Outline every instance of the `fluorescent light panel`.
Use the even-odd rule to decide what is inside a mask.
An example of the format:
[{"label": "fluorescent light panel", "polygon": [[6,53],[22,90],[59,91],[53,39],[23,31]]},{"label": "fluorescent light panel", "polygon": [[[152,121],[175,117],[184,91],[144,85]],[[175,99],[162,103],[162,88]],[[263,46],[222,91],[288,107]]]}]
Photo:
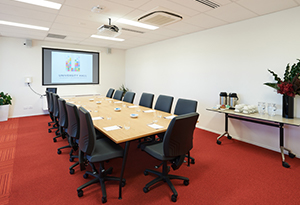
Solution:
[{"label": "fluorescent light panel", "polygon": [[125,19],[122,18],[117,21],[117,22],[125,24],[134,26],[143,28],[153,30],[158,29],[159,27],[146,24],[138,22]]},{"label": "fluorescent light panel", "polygon": [[25,24],[17,23],[13,22],[5,21],[0,20],[0,24],[5,25],[19,27],[32,29],[41,30],[48,31],[49,29],[49,28],[37,26]]},{"label": "fluorescent light panel", "polygon": [[124,39],[109,37],[96,35],[92,35],[91,37],[96,38],[107,40],[120,41],[124,41]]},{"label": "fluorescent light panel", "polygon": [[53,2],[44,0],[14,0],[17,1],[21,2],[35,5],[45,7],[59,10],[60,9],[62,5],[58,3]]}]

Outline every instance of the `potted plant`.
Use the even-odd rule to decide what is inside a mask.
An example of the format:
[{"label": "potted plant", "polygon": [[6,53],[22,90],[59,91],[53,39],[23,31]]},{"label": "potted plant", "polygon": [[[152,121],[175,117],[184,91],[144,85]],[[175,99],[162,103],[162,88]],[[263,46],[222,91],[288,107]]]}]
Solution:
[{"label": "potted plant", "polygon": [[291,67],[288,63],[287,65],[284,74],[284,78],[282,79],[273,71],[269,69],[268,70],[273,76],[276,83],[264,83],[264,84],[277,90],[277,93],[279,93],[283,95],[282,113],[283,117],[288,118],[293,118],[294,108],[294,98],[296,95],[300,95],[300,82],[299,78],[300,74],[300,61],[298,58],[298,63],[294,63]]},{"label": "potted plant", "polygon": [[9,106],[10,105],[12,104],[11,100],[12,100],[11,96],[7,93],[1,92],[0,95],[0,121],[7,121],[8,118]]},{"label": "potted plant", "polygon": [[122,97],[124,97],[125,93],[129,91],[130,90],[123,85],[125,84],[122,84],[120,88],[118,89],[124,92],[123,93]]}]

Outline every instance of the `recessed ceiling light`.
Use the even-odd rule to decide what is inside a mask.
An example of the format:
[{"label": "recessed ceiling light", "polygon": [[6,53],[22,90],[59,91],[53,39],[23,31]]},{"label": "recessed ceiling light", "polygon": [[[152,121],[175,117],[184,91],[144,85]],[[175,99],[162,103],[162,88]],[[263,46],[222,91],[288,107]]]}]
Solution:
[{"label": "recessed ceiling light", "polygon": [[119,41],[124,41],[124,39],[109,37],[105,36],[93,35],[90,37],[96,38],[108,40]]},{"label": "recessed ceiling light", "polygon": [[62,4],[57,3],[45,0],[14,0],[17,1],[21,2],[35,5],[45,7],[59,10],[61,8]]},{"label": "recessed ceiling light", "polygon": [[25,24],[17,23],[13,22],[5,21],[0,20],[0,24],[6,25],[19,27],[32,29],[41,30],[48,31],[49,29],[49,28],[37,26]]},{"label": "recessed ceiling light", "polygon": [[153,30],[158,29],[159,27],[146,24],[138,22],[125,19],[122,18],[117,21],[117,22],[125,24],[134,26],[143,28]]}]

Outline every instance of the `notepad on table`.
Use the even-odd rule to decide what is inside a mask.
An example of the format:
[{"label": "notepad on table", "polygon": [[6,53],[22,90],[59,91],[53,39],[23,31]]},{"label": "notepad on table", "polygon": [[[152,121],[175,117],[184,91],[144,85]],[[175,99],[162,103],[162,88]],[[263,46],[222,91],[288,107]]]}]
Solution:
[{"label": "notepad on table", "polygon": [[128,108],[135,108],[140,106],[134,105],[132,106],[128,106]]},{"label": "notepad on table", "polygon": [[145,111],[142,112],[148,113],[155,112],[155,110],[147,110]]},{"label": "notepad on table", "polygon": [[176,116],[172,115],[170,116],[163,117],[166,119],[172,119]]},{"label": "notepad on table", "polygon": [[115,126],[105,127],[103,128],[104,130],[109,131],[120,129],[121,129],[120,126],[114,125]]},{"label": "notepad on table", "polygon": [[163,128],[163,126],[155,124],[149,124],[147,125],[155,129],[159,129]]},{"label": "notepad on table", "polygon": [[103,119],[103,117],[93,117],[92,120],[98,120]]}]

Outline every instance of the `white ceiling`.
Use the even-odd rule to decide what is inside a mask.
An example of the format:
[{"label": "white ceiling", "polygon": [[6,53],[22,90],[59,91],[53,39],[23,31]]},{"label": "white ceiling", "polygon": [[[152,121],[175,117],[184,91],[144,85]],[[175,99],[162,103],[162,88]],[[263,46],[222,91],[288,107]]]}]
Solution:
[{"label": "white ceiling", "polygon": [[[9,21],[20,23],[46,27],[50,28],[49,31],[41,31],[4,25],[0,25],[0,36],[12,37],[36,40],[41,40],[61,42],[75,44],[114,48],[127,49],[159,41],[187,34],[212,28],[240,21],[299,6],[300,0],[210,0],[220,5],[220,7],[214,9],[198,2],[195,0],[50,0],[62,4],[60,10],[50,9],[19,2],[12,0],[0,0],[0,20]],[[143,15],[152,10],[158,6],[163,7],[167,10],[182,16],[183,20],[161,27],[156,30],[149,30],[117,23],[116,22],[119,18],[123,18],[131,20],[136,20]],[[122,38],[126,41],[120,42],[91,38],[91,34],[97,34],[97,28],[104,24],[108,24],[108,18],[112,18],[112,24],[122,28],[126,28],[145,32],[142,34],[123,30],[121,34],[118,38]],[[58,39],[46,37],[48,33],[68,36],[64,39]],[[98,5],[104,9],[100,14],[91,12],[91,8]]]}]

